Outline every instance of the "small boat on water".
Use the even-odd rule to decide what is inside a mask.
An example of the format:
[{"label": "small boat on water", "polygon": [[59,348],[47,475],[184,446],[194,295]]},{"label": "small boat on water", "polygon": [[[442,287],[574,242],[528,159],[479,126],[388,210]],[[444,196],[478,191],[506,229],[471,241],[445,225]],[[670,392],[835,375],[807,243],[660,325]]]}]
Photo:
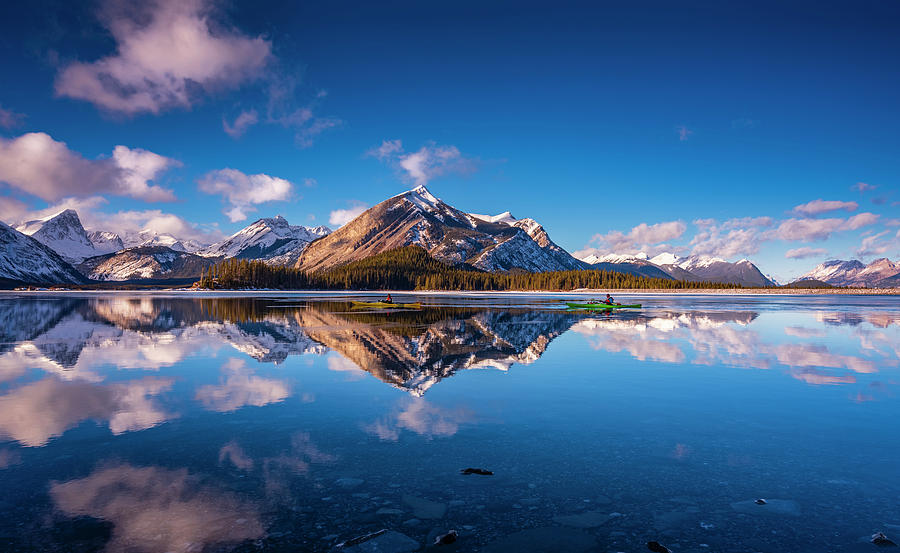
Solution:
[{"label": "small boat on water", "polygon": [[583,303],[565,302],[569,309],[599,309],[603,310],[610,309],[637,308],[641,308],[642,304],[610,304],[602,302],[588,303]]},{"label": "small boat on water", "polygon": [[383,309],[397,308],[416,309],[420,309],[422,304],[418,302],[414,303],[399,303],[379,301],[373,302],[355,301],[351,301],[354,307],[361,307]]}]

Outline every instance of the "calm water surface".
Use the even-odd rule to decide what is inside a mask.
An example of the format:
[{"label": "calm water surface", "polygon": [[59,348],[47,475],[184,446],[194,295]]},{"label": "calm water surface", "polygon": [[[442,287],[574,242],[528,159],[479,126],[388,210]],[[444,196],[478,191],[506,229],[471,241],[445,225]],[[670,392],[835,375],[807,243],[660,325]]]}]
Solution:
[{"label": "calm water surface", "polygon": [[[390,313],[352,309],[347,295],[256,295],[252,296],[0,294],[0,548],[4,551],[91,551],[163,553],[173,551],[328,551],[344,540],[386,528],[379,551],[424,550],[440,534],[456,528],[460,540],[441,551],[644,551],[647,540],[660,541],[677,553],[717,551],[875,551],[865,538],[881,530],[900,543],[900,306],[897,297],[711,296],[631,296],[646,309],[616,313],[565,311],[556,296],[420,297],[424,309]],[[460,475],[467,466],[492,470],[494,476]],[[374,551],[373,541],[347,551]]]}]

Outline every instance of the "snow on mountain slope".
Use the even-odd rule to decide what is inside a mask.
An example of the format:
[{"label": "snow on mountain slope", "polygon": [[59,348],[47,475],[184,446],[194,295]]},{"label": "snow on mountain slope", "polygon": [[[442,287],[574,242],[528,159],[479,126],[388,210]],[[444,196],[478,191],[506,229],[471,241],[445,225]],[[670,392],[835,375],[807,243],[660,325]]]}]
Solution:
[{"label": "snow on mountain slope", "polygon": [[309,243],[330,233],[330,229],[323,226],[313,228],[290,225],[285,218],[280,216],[260,219],[224,240],[198,251],[198,255],[231,258],[259,259],[276,264],[294,264],[301,252]]},{"label": "snow on mountain slope", "polygon": [[79,273],[57,253],[35,239],[15,230],[4,223],[0,222],[0,278],[9,279],[26,283],[36,284],[85,283],[84,277]]},{"label": "snow on mountain slope", "polygon": [[127,234],[121,238],[124,248],[149,247],[159,246],[168,248],[177,251],[193,253],[207,246],[195,240],[185,239],[181,239],[169,233],[162,233],[149,229],[145,229],[135,233]]},{"label": "snow on mountain slope", "polygon": [[692,274],[704,281],[738,284],[744,286],[774,286],[773,282],[763,274],[753,263],[746,259],[733,263],[722,259],[710,256],[691,256],[677,263],[677,267]]},{"label": "snow on mountain slope", "polygon": [[16,230],[30,236],[55,251],[70,263],[78,263],[84,259],[104,252],[97,252],[94,245],[82,225],[77,213],[70,208],[45,218],[25,222],[17,226]]},{"label": "snow on mountain slope", "polygon": [[[362,259],[386,251],[410,245],[421,246],[437,259],[450,263],[464,263],[486,270],[506,270],[516,268],[532,271],[546,271],[584,268],[584,264],[551,242],[541,226],[531,220],[516,221],[509,215],[483,219],[458,210],[432,195],[425,187],[420,186],[390,198],[369,209],[336,231],[310,244],[303,252],[295,266],[305,270],[319,270]],[[503,220],[508,222],[491,222],[490,219]]]},{"label": "snow on mountain slope", "polygon": [[95,255],[100,255],[115,252],[124,249],[124,245],[119,235],[111,232],[99,231],[88,232],[88,237],[94,247]]},{"label": "snow on mountain slope", "polygon": [[145,279],[198,278],[203,270],[221,258],[204,257],[186,252],[174,250],[164,246],[142,246],[123,250],[113,253],[89,258],[77,266],[79,270],[93,280],[110,281]]},{"label": "snow on mountain slope", "polygon": [[835,286],[868,287],[881,286],[880,282],[891,278],[900,273],[900,262],[893,262],[886,258],[880,258],[867,265],[858,260],[830,260],[820,264],[797,280],[819,280]]}]

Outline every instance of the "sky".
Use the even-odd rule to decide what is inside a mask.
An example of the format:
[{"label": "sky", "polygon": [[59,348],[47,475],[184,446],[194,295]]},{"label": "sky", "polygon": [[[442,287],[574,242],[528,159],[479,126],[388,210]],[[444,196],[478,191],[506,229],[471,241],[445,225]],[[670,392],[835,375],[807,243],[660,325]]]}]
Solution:
[{"label": "sky", "polygon": [[126,233],[148,228],[210,243],[261,218],[282,214],[293,224],[339,226],[367,207],[421,183],[450,205],[471,213],[510,213],[539,220],[558,244],[577,255],[638,252],[713,255],[732,260],[747,258],[781,282],[796,278],[826,259],[900,258],[900,5],[895,2],[452,2],[331,2],[180,0],[148,2],[39,0],[0,3],[0,220],[11,224],[74,207],[88,229]]}]

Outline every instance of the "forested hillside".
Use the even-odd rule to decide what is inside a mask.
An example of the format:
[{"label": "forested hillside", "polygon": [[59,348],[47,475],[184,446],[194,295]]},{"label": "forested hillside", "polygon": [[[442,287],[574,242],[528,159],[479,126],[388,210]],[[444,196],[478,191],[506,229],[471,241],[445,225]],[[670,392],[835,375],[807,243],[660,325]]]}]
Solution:
[{"label": "forested hillside", "polygon": [[524,272],[508,273],[490,273],[446,264],[433,258],[422,247],[410,246],[381,253],[365,259],[320,272],[309,272],[281,266],[270,266],[262,262],[243,259],[228,259],[211,267],[203,274],[197,286],[208,289],[235,289],[246,288],[359,290],[370,289],[425,290],[571,290],[581,288],[610,288],[675,289],[698,288],[739,288],[735,285],[703,282],[689,282],[643,277],[616,272],[592,270],[580,270],[533,273]]}]

